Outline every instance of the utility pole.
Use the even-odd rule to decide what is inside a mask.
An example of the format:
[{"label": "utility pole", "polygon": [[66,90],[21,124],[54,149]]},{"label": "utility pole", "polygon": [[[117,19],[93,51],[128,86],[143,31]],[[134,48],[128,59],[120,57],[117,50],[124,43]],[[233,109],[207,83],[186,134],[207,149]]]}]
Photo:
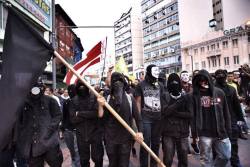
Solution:
[{"label": "utility pole", "polygon": [[[55,15],[55,0],[52,0],[52,45],[55,50],[56,48],[56,33],[55,20],[56,22]],[[57,89],[56,88],[56,60],[57,59],[53,58],[52,63],[52,76],[53,90]]]}]

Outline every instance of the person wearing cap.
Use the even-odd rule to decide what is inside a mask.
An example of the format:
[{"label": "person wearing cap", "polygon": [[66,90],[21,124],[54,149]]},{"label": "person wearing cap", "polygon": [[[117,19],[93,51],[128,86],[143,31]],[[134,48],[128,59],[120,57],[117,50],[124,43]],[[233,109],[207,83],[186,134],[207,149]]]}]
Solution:
[{"label": "person wearing cap", "polygon": [[239,125],[242,125],[244,122],[245,121],[243,115],[241,107],[236,91],[234,87],[230,86],[226,83],[227,73],[225,70],[219,69],[215,72],[216,83],[215,81],[215,86],[223,90],[226,96],[227,102],[231,117],[232,135],[230,136],[231,146],[231,166],[236,167],[241,167],[240,160],[238,154],[238,140],[240,132]]},{"label": "person wearing cap", "polygon": [[[138,84],[135,90],[135,97],[137,104],[138,109],[142,116],[144,141],[150,148],[151,146],[152,151],[157,155],[159,154],[160,136],[161,136],[160,132],[161,122],[160,124],[161,116],[161,92],[163,93],[164,92],[163,88],[159,85],[157,80],[159,75],[159,68],[155,65],[151,64],[153,65],[149,65],[146,69],[146,73],[145,80],[144,80]],[[140,151],[140,163],[141,167],[148,167],[148,155],[147,151],[143,148],[141,146]],[[151,167],[155,167],[157,166],[157,162],[151,158],[150,161],[150,165]]]},{"label": "person wearing cap", "polygon": [[58,132],[59,126],[62,116],[59,106],[56,100],[49,96],[44,95],[44,87],[39,83],[33,86],[27,99],[21,109],[18,121],[18,131],[17,146],[17,150],[21,157],[28,160],[29,167],[43,167],[45,161],[52,167],[61,167],[63,161],[63,157],[59,145],[59,137]]}]

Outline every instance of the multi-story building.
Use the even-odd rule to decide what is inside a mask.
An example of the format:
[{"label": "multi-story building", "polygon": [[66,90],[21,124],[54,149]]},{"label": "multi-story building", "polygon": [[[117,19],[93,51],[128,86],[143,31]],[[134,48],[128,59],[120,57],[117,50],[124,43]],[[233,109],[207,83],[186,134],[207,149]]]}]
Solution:
[{"label": "multi-story building", "polygon": [[196,70],[205,69],[212,73],[219,69],[226,69],[227,71],[231,71],[238,70],[242,64],[250,64],[250,25],[249,28],[245,28],[244,30],[237,32],[225,34],[221,31],[215,31],[208,34],[199,42],[190,43],[186,46],[182,46],[182,55],[183,69],[190,72]]},{"label": "multi-story building", "polygon": [[167,73],[178,72],[181,70],[181,65],[180,42],[180,38],[178,8],[178,0],[143,0],[141,3],[142,10],[143,32],[144,57],[144,69],[150,64],[154,64],[158,66]]},{"label": "multi-story building", "polygon": [[[193,0],[188,2],[184,1],[180,2],[180,20],[182,56],[182,69],[190,72],[194,70],[207,69],[210,73],[220,68],[230,71],[237,70],[243,63],[249,63],[250,43],[250,29],[247,22],[250,18],[250,12],[248,8],[250,5],[250,0],[244,0],[239,1],[229,0],[212,0],[204,2],[204,3],[198,0]],[[194,8],[189,7],[194,5]]]},{"label": "multi-story building", "polygon": [[135,70],[137,69],[143,65],[143,60],[142,39],[142,24],[140,14],[138,14],[138,11],[131,7],[127,13],[123,13],[121,17],[114,23],[115,29],[115,62],[117,62],[121,56],[123,56],[125,60],[130,75],[132,75],[136,76]]}]

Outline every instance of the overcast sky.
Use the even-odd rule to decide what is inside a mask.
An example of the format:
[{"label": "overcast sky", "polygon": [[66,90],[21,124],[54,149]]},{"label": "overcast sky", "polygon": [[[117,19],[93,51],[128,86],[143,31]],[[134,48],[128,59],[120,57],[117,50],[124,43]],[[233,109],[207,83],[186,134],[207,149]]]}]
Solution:
[{"label": "overcast sky", "polygon": [[[128,11],[132,5],[132,1],[135,3],[135,1],[141,1],[139,0],[56,0],[56,3],[60,4],[65,11],[69,15],[76,25],[81,26],[113,26],[115,21],[116,21],[120,18],[122,14]],[[84,49],[85,49],[84,54],[85,54],[96,44],[101,40],[104,40],[107,35],[108,39],[107,55],[114,54],[114,29],[111,28],[107,29],[87,29],[83,28],[85,29],[80,29],[74,30],[81,39]]]}]

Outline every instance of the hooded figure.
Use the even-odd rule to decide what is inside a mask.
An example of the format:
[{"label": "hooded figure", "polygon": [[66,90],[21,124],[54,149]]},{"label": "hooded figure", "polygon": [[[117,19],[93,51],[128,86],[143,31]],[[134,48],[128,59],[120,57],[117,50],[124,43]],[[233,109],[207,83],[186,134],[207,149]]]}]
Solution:
[{"label": "hooded figure", "polygon": [[231,143],[232,147],[231,164],[231,166],[241,166],[240,161],[238,154],[238,140],[240,132],[239,126],[236,124],[242,124],[245,122],[244,117],[242,112],[240,103],[235,89],[226,83],[227,73],[225,70],[220,69],[215,72],[215,76],[216,80],[215,86],[223,90],[226,96],[227,102],[231,117],[232,129],[232,135],[230,138]]},{"label": "hooded figure", "polygon": [[[133,138],[129,133],[110,113],[106,108],[104,111],[102,110],[98,112],[101,117],[103,116],[105,133],[105,140],[107,153],[109,160],[109,167],[129,167],[129,160]],[[138,111],[134,98],[125,92],[126,84],[127,84],[122,73],[114,72],[111,76],[111,94],[107,97],[107,101],[110,105],[121,117],[130,127],[132,124],[132,119],[134,118],[139,132],[141,135],[142,129],[142,122],[140,114]]]},{"label": "hooded figure", "polygon": [[[230,142],[228,137],[231,136],[231,120],[226,98],[224,92],[220,89],[214,86],[210,74],[205,70],[201,70],[193,77],[193,86],[194,108],[194,113],[195,117],[193,120],[193,125],[192,129],[193,137],[199,137],[199,141],[201,149],[201,162],[206,165],[210,165],[215,164],[215,166],[225,167],[230,158],[231,154],[231,147]],[[212,162],[211,152],[213,144],[213,148],[216,153],[216,157],[214,162]]]},{"label": "hooded figure", "polygon": [[76,85],[76,96],[72,98],[70,104],[69,108],[70,116],[70,120],[73,124],[76,130],[76,134],[77,142],[80,158],[80,162],[81,166],[90,166],[90,155],[94,162],[96,167],[103,167],[103,154],[104,152],[102,142],[102,129],[100,120],[98,117],[98,105],[97,100],[94,94],[90,93],[89,89],[79,80]]},{"label": "hooded figure", "polygon": [[[145,80],[144,80],[138,84],[135,90],[135,96],[137,104],[139,110],[142,115],[144,135],[145,143],[149,146],[151,146],[151,149],[157,154],[159,153],[160,137],[160,129],[161,123],[160,125],[161,113],[161,95],[165,92],[161,85],[157,83],[157,79],[159,75],[159,68],[155,65],[149,65],[146,69],[146,73]],[[143,148],[141,148],[140,151],[140,162],[141,166],[147,166],[156,167],[158,163],[151,158],[150,161],[150,166],[148,163],[148,155],[147,151]]]},{"label": "hooded figure", "polygon": [[127,86],[127,84],[123,75],[123,74],[117,72],[113,72],[115,73],[112,73],[111,78],[111,91],[110,93],[113,98],[114,96],[115,102],[115,104],[119,107],[122,102],[123,96],[125,92],[125,90]]},{"label": "hooded figure", "polygon": [[18,128],[17,149],[20,154],[20,157],[27,159],[30,167],[43,166],[45,161],[51,166],[61,166],[63,159],[62,153],[59,146],[58,135],[58,130],[59,124],[61,120],[61,112],[58,104],[56,100],[49,96],[44,95],[44,86],[39,82],[33,86],[31,90],[28,98],[25,102],[21,109],[18,122]]},{"label": "hooded figure", "polygon": [[167,84],[167,88],[171,96],[175,97],[176,98],[180,97],[181,95],[182,90],[180,77],[175,73],[173,73],[169,75]]},{"label": "hooded figure", "polygon": [[163,159],[165,166],[172,166],[173,158],[175,154],[175,151],[177,151],[178,159],[178,166],[187,167],[188,165],[188,161],[187,157],[188,151],[188,140],[190,123],[193,116],[193,103],[191,94],[182,94],[182,91],[180,77],[175,73],[171,73],[168,78],[168,82],[167,86],[168,92],[166,92],[162,101],[163,106],[162,111],[162,137]]}]

